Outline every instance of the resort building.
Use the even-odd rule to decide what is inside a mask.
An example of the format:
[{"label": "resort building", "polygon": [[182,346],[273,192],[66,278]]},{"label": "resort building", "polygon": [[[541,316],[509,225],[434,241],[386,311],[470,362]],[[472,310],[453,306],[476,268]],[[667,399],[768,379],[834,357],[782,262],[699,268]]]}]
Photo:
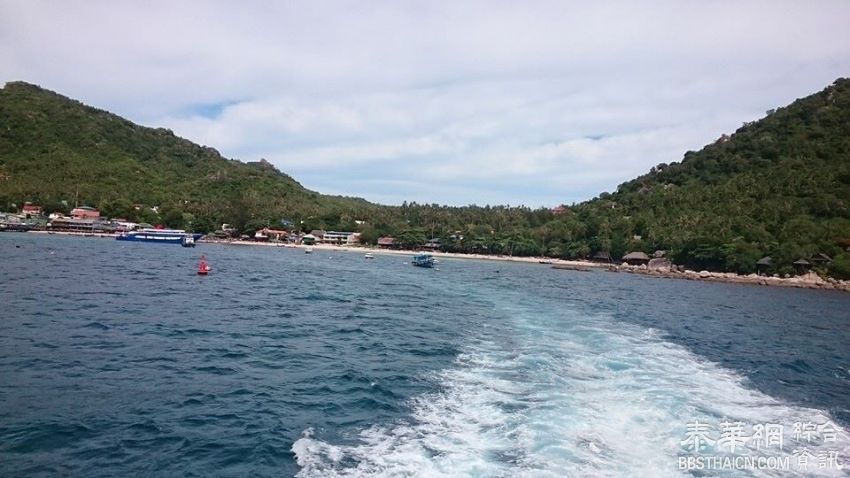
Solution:
[{"label": "resort building", "polygon": [[71,217],[78,219],[96,219],[100,217],[100,212],[96,209],[92,207],[84,206],[74,208],[71,212]]},{"label": "resort building", "polygon": [[607,251],[598,251],[592,255],[590,259],[591,261],[609,263],[613,262],[609,252]]},{"label": "resort building", "polygon": [[360,233],[350,232],[327,231],[327,232],[322,231],[323,235],[320,241],[327,244],[345,244],[350,245],[359,243],[360,239]]},{"label": "resort building", "polygon": [[27,217],[38,216],[42,215],[42,210],[41,206],[30,204],[32,203],[26,202],[22,208],[21,213]]},{"label": "resort building", "polygon": [[766,274],[771,268],[773,264],[771,256],[765,256],[756,262],[756,266],[757,274],[760,275]]},{"label": "resort building", "polygon": [[379,247],[388,249],[393,248],[397,248],[398,246],[394,238],[392,237],[382,237],[378,239],[377,244]]},{"label": "resort building", "polygon": [[622,259],[622,261],[627,263],[630,265],[643,265],[647,264],[650,260],[649,256],[643,252],[639,251],[635,251],[625,255]]},{"label": "resort building", "polygon": [[261,241],[280,242],[286,241],[288,236],[288,232],[284,230],[278,230],[267,228],[263,228],[263,229],[256,231],[254,236],[255,240]]},{"label": "resort building", "polygon": [[95,219],[89,218],[79,218],[59,217],[52,220],[48,225],[49,230],[53,231],[70,232],[86,232],[90,233],[95,231],[96,224],[100,224]]}]

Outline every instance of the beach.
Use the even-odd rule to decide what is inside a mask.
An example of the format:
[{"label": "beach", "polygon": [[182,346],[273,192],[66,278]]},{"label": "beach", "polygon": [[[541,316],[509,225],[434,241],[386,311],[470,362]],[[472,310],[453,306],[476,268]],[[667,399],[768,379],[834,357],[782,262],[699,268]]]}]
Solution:
[{"label": "beach", "polygon": [[[823,278],[813,272],[791,277],[780,277],[751,274],[747,275],[719,272],[684,270],[669,268],[650,269],[644,266],[633,266],[622,264],[540,257],[524,257],[499,255],[469,254],[433,251],[426,251],[438,259],[495,261],[544,265],[558,269],[583,271],[596,270],[616,273],[640,274],[648,277],[767,286],[830,290],[850,292],[850,281],[831,278]],[[319,251],[331,251],[351,253],[368,253],[384,255],[409,256],[423,251],[420,250],[388,249],[367,246],[318,244],[309,246],[298,244],[236,240],[227,240],[202,238],[198,243],[256,247],[276,247],[300,249],[309,248]],[[64,232],[29,231],[30,234],[49,234],[106,239],[115,239],[115,234]]]}]

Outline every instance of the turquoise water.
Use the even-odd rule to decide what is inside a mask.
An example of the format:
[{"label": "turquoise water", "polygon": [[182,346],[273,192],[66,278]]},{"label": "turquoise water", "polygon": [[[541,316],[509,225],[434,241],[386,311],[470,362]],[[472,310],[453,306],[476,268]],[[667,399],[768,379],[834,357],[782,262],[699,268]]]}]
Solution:
[{"label": "turquoise water", "polygon": [[[241,476],[688,476],[677,467],[689,421],[719,424],[723,419],[786,425],[788,447],[762,452],[772,456],[792,456],[791,425],[799,421],[834,422],[841,431],[835,443],[810,444],[813,451],[838,450],[845,459],[850,453],[845,431],[850,415],[850,294],[656,279],[620,274],[555,270],[542,265],[443,260],[436,271],[411,267],[406,257],[380,256],[368,261],[353,253],[204,245],[195,249],[94,239],[0,233],[2,320],[0,324],[0,470],[3,476],[63,475],[84,476],[158,475]],[[194,273],[199,254],[206,253],[214,272],[206,278]],[[784,476],[784,472],[757,471],[755,475]],[[843,476],[841,471],[825,469],[817,473]]]}]

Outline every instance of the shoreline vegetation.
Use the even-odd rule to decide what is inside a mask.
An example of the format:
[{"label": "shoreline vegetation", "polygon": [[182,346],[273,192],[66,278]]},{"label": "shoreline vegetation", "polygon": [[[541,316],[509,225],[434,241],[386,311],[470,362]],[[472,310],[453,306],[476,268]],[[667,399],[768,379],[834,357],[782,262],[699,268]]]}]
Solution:
[{"label": "shoreline vegetation", "polygon": [[[358,243],[412,250],[421,247],[473,257],[490,256],[526,257],[580,270],[583,260],[647,263],[647,269],[616,266],[612,270],[708,280],[763,282],[830,288],[850,279],[850,161],[850,79],[842,78],[822,90],[748,122],[698,151],[686,151],[680,161],[655,165],[648,172],[584,202],[535,208],[519,205],[456,206],[407,202],[397,205],[380,205],[358,198],[325,195],[308,189],[267,161],[244,162],[223,157],[217,150],[179,137],[167,129],[142,127],[118,116],[27,83],[10,81],[0,91],[0,139],[0,210],[21,216],[75,215],[73,210],[80,209],[85,222],[94,214],[121,223],[154,225],[225,237],[313,235],[317,242],[325,242],[324,233],[359,235]],[[126,226],[95,227],[86,222],[87,232],[106,233]],[[66,221],[62,231],[84,229]],[[821,284],[809,270],[824,278]]]},{"label": "shoreline vegetation", "polygon": [[[685,270],[674,267],[649,268],[644,265],[638,266],[578,260],[555,259],[547,257],[535,257],[475,254],[429,251],[436,259],[481,260],[545,265],[557,269],[587,272],[596,270],[614,273],[636,274],[649,277],[769,286],[842,291],[850,293],[850,280],[840,280],[832,278],[824,278],[813,272],[791,277],[781,277],[752,274],[746,275],[731,273]],[[235,246],[272,247],[296,249],[307,249],[352,253],[368,253],[392,256],[409,256],[422,251],[410,249],[386,249],[372,246],[316,244],[311,245],[253,241],[233,239],[220,239],[204,237],[197,243]],[[32,234],[43,234],[114,239],[116,234],[42,231],[27,231]]]}]

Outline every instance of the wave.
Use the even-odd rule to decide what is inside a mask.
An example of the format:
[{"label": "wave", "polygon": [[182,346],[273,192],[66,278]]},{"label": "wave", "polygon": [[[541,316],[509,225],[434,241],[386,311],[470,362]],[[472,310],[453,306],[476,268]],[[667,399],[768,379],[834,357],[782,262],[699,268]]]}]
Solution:
[{"label": "wave", "polygon": [[[321,440],[314,429],[307,429],[291,448],[301,469],[298,477],[399,476],[691,476],[678,468],[678,457],[689,455],[684,446],[688,424],[697,421],[711,425],[718,435],[722,421],[743,422],[747,427],[758,424],[779,424],[785,428],[784,447],[746,451],[757,456],[788,457],[794,467],[793,449],[806,445],[813,455],[835,449],[845,460],[850,450],[847,432],[837,425],[838,437],[834,443],[797,444],[790,435],[796,422],[835,423],[827,412],[788,404],[748,387],[744,378],[661,338],[655,330],[619,323],[605,316],[584,316],[574,312],[542,313],[513,306],[512,334],[497,330],[468,345],[451,367],[434,375],[435,389],[410,401],[411,414],[406,420],[365,428],[342,444]],[[786,476],[790,471],[751,470],[739,472],[744,476]],[[836,468],[818,469],[815,458],[813,474],[845,476]],[[723,451],[709,446],[702,455],[717,455]],[[498,336],[511,336],[507,342]]]}]

